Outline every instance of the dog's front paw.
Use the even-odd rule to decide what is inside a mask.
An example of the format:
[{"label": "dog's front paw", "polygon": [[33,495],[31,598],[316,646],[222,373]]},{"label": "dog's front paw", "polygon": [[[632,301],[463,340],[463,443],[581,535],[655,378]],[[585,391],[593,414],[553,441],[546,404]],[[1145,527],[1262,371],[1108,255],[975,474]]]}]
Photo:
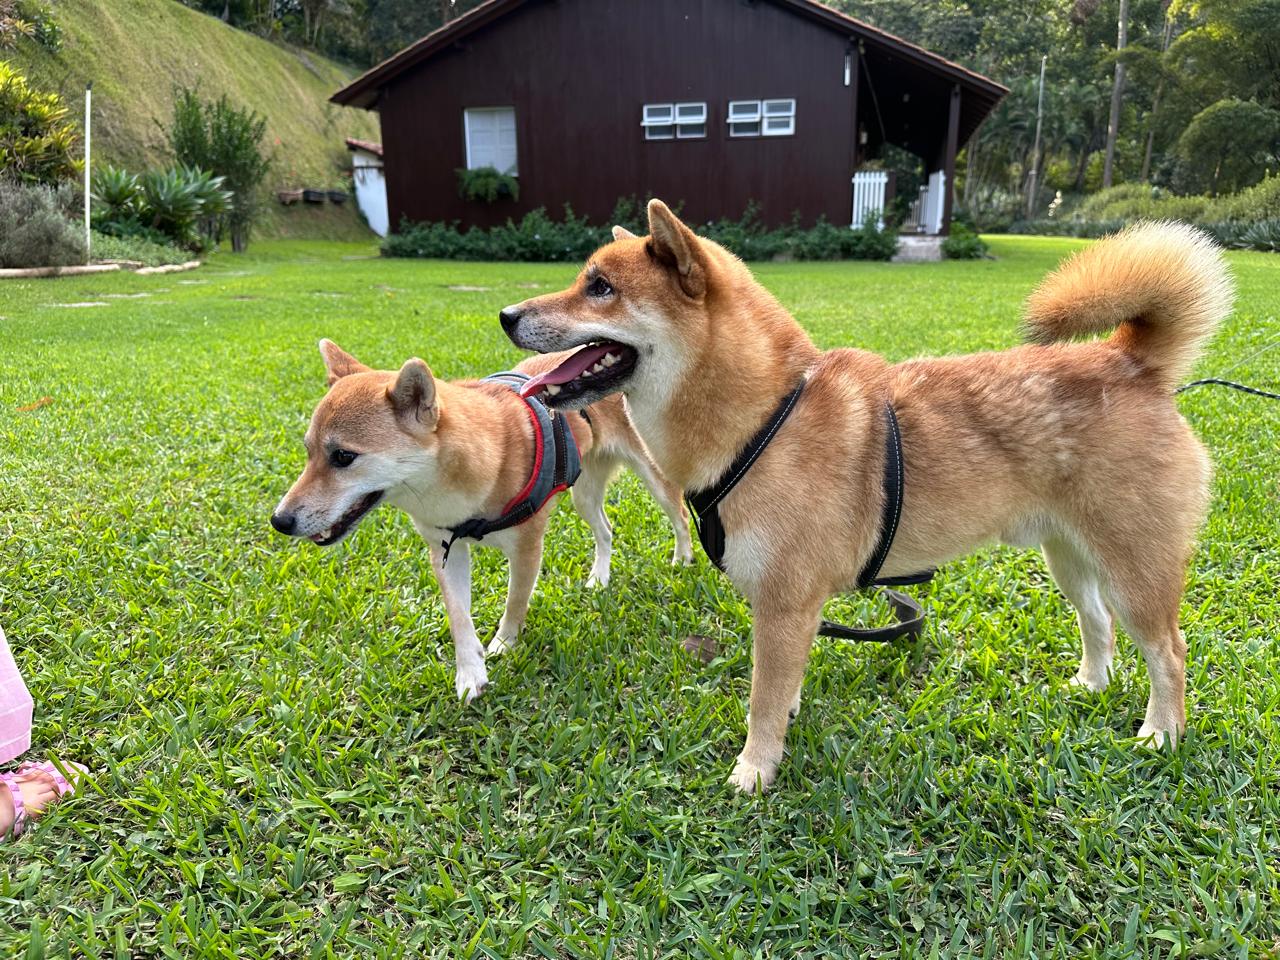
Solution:
[{"label": "dog's front paw", "polygon": [[610,578],[610,569],[606,566],[601,569],[593,568],[586,583],[588,588],[597,589],[601,589],[608,586]]},{"label": "dog's front paw", "polygon": [[487,674],[482,664],[477,668],[460,668],[456,676],[455,687],[458,699],[465,704],[469,704],[477,698],[488,685]]},{"label": "dog's front paw", "polygon": [[1107,670],[1098,671],[1087,669],[1083,664],[1077,672],[1068,682],[1069,686],[1083,688],[1095,693],[1102,692],[1109,684],[1109,674]]},{"label": "dog's front paw", "polygon": [[770,787],[776,778],[777,764],[772,764],[765,766],[760,766],[748,760],[743,756],[739,756],[734,769],[729,778],[729,783],[740,793],[749,794],[762,793]]},{"label": "dog's front paw", "polygon": [[1137,738],[1143,746],[1159,750],[1167,746],[1171,748],[1176,747],[1179,736],[1179,732],[1176,727],[1172,729],[1166,729],[1144,722],[1137,734]]},{"label": "dog's front paw", "polygon": [[677,541],[673,554],[671,564],[675,566],[691,565],[694,561],[693,550],[690,542],[681,543]]},{"label": "dog's front paw", "polygon": [[500,656],[510,651],[516,644],[518,638],[518,634],[506,635],[500,628],[486,648],[486,657],[495,657]]}]

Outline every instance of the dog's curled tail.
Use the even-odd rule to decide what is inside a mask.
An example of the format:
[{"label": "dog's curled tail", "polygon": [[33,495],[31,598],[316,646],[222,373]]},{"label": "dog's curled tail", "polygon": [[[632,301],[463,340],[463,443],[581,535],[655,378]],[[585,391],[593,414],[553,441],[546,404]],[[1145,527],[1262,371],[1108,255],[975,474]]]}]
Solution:
[{"label": "dog's curled tail", "polygon": [[1027,300],[1024,331],[1029,341],[1045,344],[1084,335],[1116,331],[1110,340],[1151,370],[1164,387],[1172,389],[1183,379],[1218,326],[1231,310],[1234,292],[1220,249],[1208,235],[1190,226],[1172,222],[1147,222],[1131,226],[1078,252],[1043,281]]}]

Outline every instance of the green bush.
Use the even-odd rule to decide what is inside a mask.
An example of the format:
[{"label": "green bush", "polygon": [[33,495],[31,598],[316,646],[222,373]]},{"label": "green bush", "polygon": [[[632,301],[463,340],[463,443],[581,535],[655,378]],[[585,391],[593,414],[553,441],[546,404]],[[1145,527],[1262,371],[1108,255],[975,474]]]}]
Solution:
[{"label": "green bush", "polygon": [[516,201],[519,197],[519,184],[515,177],[502,172],[491,166],[471,169],[459,168],[456,172],[458,179],[458,192],[461,199],[489,203],[493,203],[501,199]]},{"label": "green bush", "polygon": [[945,258],[952,259],[980,259],[987,255],[989,247],[976,233],[963,224],[953,222],[950,233],[944,240],[942,244],[942,252]]},{"label": "green bush", "polygon": [[[399,232],[387,236],[381,247],[384,256],[487,261],[580,262],[611,239],[611,225],[592,225],[584,218],[578,218],[567,205],[562,220],[552,220],[542,207],[529,212],[518,222],[511,220],[491,228],[460,229],[457,223],[402,223]],[[797,224],[770,230],[761,225],[753,204],[739,220],[720,220],[700,226],[696,231],[749,261],[788,257],[805,260],[864,259],[888,260],[897,250],[897,237],[891,230],[880,230],[871,222],[856,231],[821,220],[811,228],[803,228]],[[646,231],[640,205],[630,198],[618,202],[613,221],[641,235]]]},{"label": "green bush", "polygon": [[0,180],[0,268],[66,266],[86,263],[83,227],[68,218],[64,208],[66,198],[60,198],[55,190],[45,185]]},{"label": "green bush", "polygon": [[92,171],[91,186],[92,209],[95,220],[120,221],[139,215],[142,192],[138,176],[114,165],[107,165]]},{"label": "green bush", "polygon": [[39,0],[19,0],[14,6],[18,17],[30,27],[29,34],[34,41],[48,50],[56,53],[62,48],[63,40],[61,28],[55,18],[49,5]]},{"label": "green bush", "polygon": [[76,128],[67,118],[68,110],[61,97],[53,93],[41,93],[31,89],[25,78],[5,62],[0,62],[0,168],[8,178],[30,183],[54,184],[75,176],[83,165],[74,155],[78,139]]},{"label": "green bush", "polygon": [[1075,211],[1078,216],[1085,220],[1099,220],[1104,218],[1104,211],[1111,206],[1123,207],[1128,204],[1138,204],[1148,201],[1153,195],[1153,186],[1143,183],[1125,183],[1090,194],[1082,201]]},{"label": "green bush", "polygon": [[170,243],[159,243],[140,237],[123,237],[105,234],[94,229],[91,239],[91,252],[94,260],[117,260],[139,262],[147,266],[155,266],[187,262],[190,258],[190,253]]},{"label": "green bush", "polygon": [[219,242],[225,227],[230,234],[233,250],[240,253],[247,248],[253,225],[261,210],[261,185],[272,165],[273,158],[263,153],[261,144],[266,128],[266,118],[251,110],[233,107],[225,95],[216,101],[203,101],[191,88],[176,91],[173,120],[168,132],[170,146],[179,163],[189,168],[209,171],[221,179],[230,196],[229,205],[224,212],[208,215],[201,227],[212,242]]},{"label": "green bush", "polygon": [[1251,223],[1272,220],[1280,220],[1280,173],[1269,176],[1257,184],[1238,193],[1223,197],[1214,202],[1209,213],[1213,218]]},{"label": "green bush", "polygon": [[213,235],[210,225],[227,213],[232,195],[222,188],[223,179],[207,171],[182,167],[150,171],[140,177],[119,168],[108,166],[95,171],[91,185],[91,193],[96,203],[93,212],[93,224],[101,233],[121,238],[134,238],[161,244],[172,243],[190,250],[202,250]]},{"label": "green bush", "polygon": [[1015,222],[1008,232],[1095,238],[1112,233],[1137,220],[1182,220],[1204,229],[1226,247],[1275,251],[1274,235],[1280,220],[1280,175],[1272,175],[1251,187],[1232,195],[1216,198],[1174,195],[1146,184],[1127,184],[1099,192],[1084,199],[1073,213],[1049,219]]}]

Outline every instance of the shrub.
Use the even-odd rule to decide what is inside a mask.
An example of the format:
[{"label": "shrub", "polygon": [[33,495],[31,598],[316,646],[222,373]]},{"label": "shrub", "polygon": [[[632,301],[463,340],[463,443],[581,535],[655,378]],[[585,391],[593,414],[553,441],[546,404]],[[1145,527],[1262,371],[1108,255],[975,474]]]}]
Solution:
[{"label": "shrub", "polygon": [[987,255],[989,247],[976,233],[961,223],[953,223],[950,234],[945,238],[942,244],[942,252],[945,258],[952,259],[980,259]]},{"label": "shrub", "polygon": [[92,234],[91,245],[93,257],[98,260],[118,260],[139,262],[148,266],[182,263],[190,259],[190,253],[169,243],[157,243],[141,237],[122,237],[105,234],[95,230]]},{"label": "shrub", "polygon": [[189,168],[208,171],[220,178],[231,196],[226,213],[211,215],[205,227],[214,243],[220,240],[225,225],[230,234],[233,250],[240,253],[247,248],[253,225],[260,211],[261,185],[272,165],[272,158],[263,153],[260,145],[265,134],[266,119],[253,111],[232,106],[225,95],[216,101],[202,101],[194,90],[184,88],[176,93],[173,121],[168,133],[169,143],[179,163]]},{"label": "shrub", "polygon": [[33,91],[23,76],[6,63],[0,61],[0,168],[8,177],[25,182],[51,184],[73,177],[81,168],[81,162],[73,155],[79,136],[73,124],[67,120],[68,110],[58,94]]},{"label": "shrub", "polygon": [[1085,220],[1097,220],[1103,218],[1105,209],[1111,206],[1121,206],[1132,203],[1140,203],[1152,197],[1153,188],[1149,184],[1141,183],[1128,183],[1101,190],[1087,196],[1077,208],[1076,213]]},{"label": "shrub", "polygon": [[459,196],[463,199],[488,203],[493,203],[501,199],[516,201],[519,197],[519,184],[515,177],[499,171],[491,166],[472,169],[460,168],[456,170]]},{"label": "shrub", "polygon": [[118,221],[138,216],[142,195],[141,186],[136,175],[112,165],[107,165],[93,171],[91,178],[91,195],[95,220]]},{"label": "shrub", "polygon": [[48,186],[0,180],[0,267],[22,267],[65,266],[85,263],[86,257],[82,227],[72,222],[65,214],[56,191]]},{"label": "shrub", "polygon": [[206,171],[181,167],[151,171],[139,177],[121,169],[109,166],[95,172],[91,192],[97,203],[92,222],[101,233],[121,238],[136,238],[162,244],[172,243],[191,250],[199,250],[214,236],[212,227],[228,210],[232,195],[222,188],[223,179]]},{"label": "shrub", "polygon": [[[505,224],[487,229],[475,227],[462,231],[456,223],[401,223],[400,231],[385,238],[381,250],[385,256],[446,259],[541,262],[581,262],[611,238],[611,226],[593,225],[566,206],[562,221],[553,221],[542,207],[528,213],[518,223],[509,219]],[[807,230],[796,223],[770,231],[759,222],[755,207],[751,205],[741,219],[716,221],[703,226],[698,232],[747,260],[760,260],[789,255],[798,259],[889,259],[897,250],[897,237],[891,230],[878,230],[872,222],[857,231],[820,221]],[[639,212],[643,208],[632,198],[617,203],[612,221],[642,235],[647,229]]]},{"label": "shrub", "polygon": [[1249,223],[1271,220],[1280,220],[1280,173],[1269,176],[1257,184],[1239,193],[1218,199],[1211,207],[1209,215],[1217,219],[1239,221]]}]

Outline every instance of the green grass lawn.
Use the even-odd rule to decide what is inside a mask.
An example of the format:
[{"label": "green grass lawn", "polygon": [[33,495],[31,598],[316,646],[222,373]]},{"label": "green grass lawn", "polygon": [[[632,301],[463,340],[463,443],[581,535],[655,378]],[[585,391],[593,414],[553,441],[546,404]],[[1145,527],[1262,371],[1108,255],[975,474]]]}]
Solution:
[{"label": "green grass lawn", "polygon": [[[922,639],[891,648],[819,641],[777,786],[762,799],[737,797],[723,784],[744,737],[749,671],[748,608],[703,558],[690,570],[669,567],[670,529],[633,477],[612,488],[616,568],[607,591],[589,592],[590,533],[568,508],[558,512],[522,646],[489,667],[493,685],[470,709],[455,703],[447,623],[423,547],[405,518],[384,508],[334,553],[274,535],[266,517],[303,464],[302,430],[324,387],[316,340],[327,335],[375,366],[422,355],[442,378],[481,375],[517,361],[495,318],[502,305],[567,283],[572,267],[380,261],[370,245],[272,244],[175,276],[108,275],[0,285],[0,617],[37,702],[34,752],[89,762],[97,781],[16,844],[0,846],[0,956],[585,956],[1218,957],[1275,956],[1280,944],[1280,615],[1279,404],[1208,388],[1177,401],[1218,462],[1213,511],[1194,562],[1183,617],[1189,648],[1189,736],[1172,756],[1136,747],[1148,681],[1131,643],[1121,640],[1117,678],[1102,696],[1067,690],[1081,647],[1073,617],[1036,554],[996,548],[950,566],[921,594],[932,614]],[[859,345],[899,358],[1013,345],[1022,297],[1075,241],[997,237],[992,262],[761,265],[757,273],[824,346]],[[1232,254],[1240,304],[1200,371],[1276,387],[1279,371],[1280,314],[1280,256]],[[506,571],[486,551],[476,569],[476,621],[491,632],[500,613]],[[721,654],[704,667],[679,648],[689,632],[714,636]],[[850,618],[878,613],[855,599],[830,608]]]}]

